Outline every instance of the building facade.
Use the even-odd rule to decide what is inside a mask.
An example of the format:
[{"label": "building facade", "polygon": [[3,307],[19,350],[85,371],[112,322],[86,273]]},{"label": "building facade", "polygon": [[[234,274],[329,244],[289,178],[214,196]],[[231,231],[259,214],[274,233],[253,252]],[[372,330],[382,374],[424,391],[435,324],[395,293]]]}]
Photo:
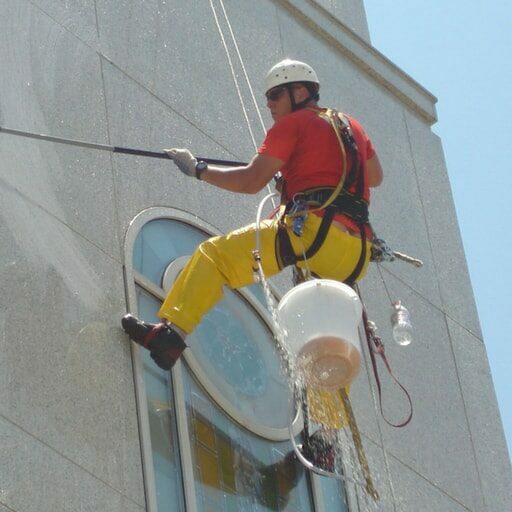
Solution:
[{"label": "building facade", "polygon": [[[160,370],[121,332],[120,317],[129,310],[152,320],[167,289],[199,241],[254,221],[265,191],[253,196],[231,194],[183,177],[169,161],[117,154],[109,151],[0,133],[0,275],[4,292],[0,300],[0,512],[60,511],[342,511],[373,510],[355,486],[310,474],[289,461],[289,395],[262,290],[257,286],[227,294],[194,333],[185,357],[170,374]],[[225,1],[135,0],[0,0],[0,127],[107,145],[148,149],[187,147],[195,154],[223,159],[248,161],[271,124],[265,105],[263,78],[271,65],[287,56],[311,63],[321,79],[321,104],[350,113],[364,124],[376,147],[385,172],[385,183],[373,194],[372,220],[375,230],[394,248],[423,260],[421,270],[401,262],[373,265],[361,285],[361,296],[382,337],[394,371],[412,395],[415,416],[407,427],[395,430],[382,419],[369,359],[353,386],[351,398],[374,480],[380,495],[379,511],[504,512],[512,508],[512,473],[466,265],[440,140],[430,129],[436,121],[435,98],[371,46],[363,2],[300,0]],[[391,342],[390,300],[404,301],[413,316],[415,343],[404,349]],[[381,368],[385,416],[395,420],[407,415],[407,401]],[[281,295],[292,286],[289,271],[271,281],[274,292]]]}]

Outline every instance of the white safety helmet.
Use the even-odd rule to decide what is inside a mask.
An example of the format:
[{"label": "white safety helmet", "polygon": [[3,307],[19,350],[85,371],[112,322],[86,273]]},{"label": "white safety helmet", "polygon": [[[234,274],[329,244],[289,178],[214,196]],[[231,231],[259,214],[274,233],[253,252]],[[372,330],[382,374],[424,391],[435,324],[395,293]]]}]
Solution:
[{"label": "white safety helmet", "polygon": [[267,74],[265,81],[265,93],[277,86],[295,82],[311,82],[319,86],[319,81],[315,71],[306,63],[300,61],[288,59],[284,59],[273,66]]}]

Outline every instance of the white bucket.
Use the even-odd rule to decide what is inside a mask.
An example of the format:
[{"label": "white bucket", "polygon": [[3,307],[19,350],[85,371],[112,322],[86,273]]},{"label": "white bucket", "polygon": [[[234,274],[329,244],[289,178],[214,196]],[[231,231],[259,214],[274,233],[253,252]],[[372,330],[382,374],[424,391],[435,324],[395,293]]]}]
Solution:
[{"label": "white bucket", "polygon": [[333,390],[350,384],[359,372],[361,360],[361,350],[358,329],[362,314],[362,305],[358,296],[352,288],[335,280],[319,279],[305,282],[293,288],[284,295],[277,308],[280,320],[287,334],[288,344],[297,361],[297,367],[302,373],[308,386],[319,389]]}]

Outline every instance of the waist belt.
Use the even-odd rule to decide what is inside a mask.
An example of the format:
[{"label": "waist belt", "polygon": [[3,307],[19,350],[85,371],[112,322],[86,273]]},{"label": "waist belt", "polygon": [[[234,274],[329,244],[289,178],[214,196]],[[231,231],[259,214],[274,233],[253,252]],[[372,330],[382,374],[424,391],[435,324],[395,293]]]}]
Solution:
[{"label": "waist belt", "polygon": [[[319,250],[326,238],[329,228],[336,213],[341,213],[346,215],[355,220],[359,227],[361,232],[361,251],[359,259],[352,273],[347,278],[344,282],[352,286],[359,276],[363,268],[366,257],[367,248],[366,245],[366,234],[365,225],[368,224],[368,205],[362,200],[357,200],[353,196],[347,195],[348,201],[341,200],[339,204],[346,205],[351,205],[346,209],[339,206],[337,202],[340,196],[327,207],[315,238],[310,246],[303,255],[296,255],[293,249],[286,225],[284,221],[284,215],[279,223],[276,241],[276,254],[279,265],[282,268],[310,258]],[[324,189],[322,190],[305,193],[304,196],[309,205],[310,197],[314,194],[320,193],[329,194],[328,190]],[[358,221],[353,217],[352,212],[356,210],[359,206],[353,207],[356,201],[361,204],[358,217],[366,220]],[[285,209],[285,216],[290,207],[290,203],[288,203]]]},{"label": "waist belt", "polygon": [[[330,203],[329,207],[335,208],[335,213],[340,213],[347,216],[357,224],[367,224],[369,221],[369,212],[368,203],[364,200],[344,191],[343,191]],[[325,203],[332,193],[332,189],[324,188],[303,192],[299,197],[306,202],[310,206],[321,205]],[[289,202],[286,207],[285,212],[286,214],[294,202]]]}]

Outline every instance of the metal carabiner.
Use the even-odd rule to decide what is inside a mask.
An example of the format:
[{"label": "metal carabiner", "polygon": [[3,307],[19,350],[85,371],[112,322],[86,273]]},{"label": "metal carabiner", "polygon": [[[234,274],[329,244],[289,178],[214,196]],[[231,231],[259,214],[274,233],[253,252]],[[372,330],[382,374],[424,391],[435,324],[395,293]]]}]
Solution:
[{"label": "metal carabiner", "polygon": [[307,205],[305,199],[297,199],[294,197],[292,206],[289,213],[293,218],[292,231],[296,236],[301,237],[303,233],[304,225],[306,219],[308,214],[307,211]]}]

